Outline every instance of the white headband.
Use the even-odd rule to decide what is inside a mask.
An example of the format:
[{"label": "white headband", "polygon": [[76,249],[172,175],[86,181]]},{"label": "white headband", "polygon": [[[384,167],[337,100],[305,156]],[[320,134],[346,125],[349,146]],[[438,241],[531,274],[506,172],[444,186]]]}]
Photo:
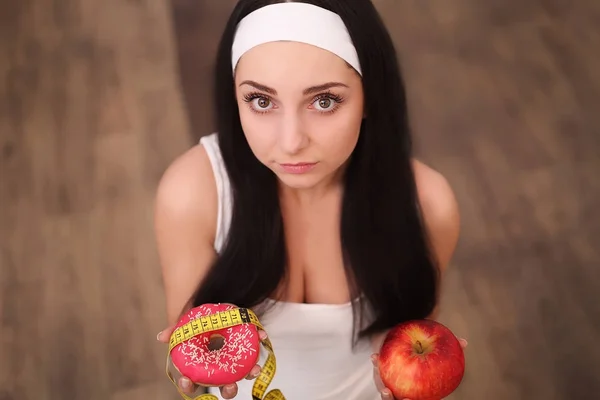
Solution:
[{"label": "white headband", "polygon": [[232,66],[234,71],[243,54],[258,45],[276,41],[293,41],[309,44],[331,52],[343,59],[362,75],[360,64],[357,53],[346,27],[339,15],[320,7],[311,4],[296,2],[286,2],[265,6],[247,15],[238,25],[232,48]]}]

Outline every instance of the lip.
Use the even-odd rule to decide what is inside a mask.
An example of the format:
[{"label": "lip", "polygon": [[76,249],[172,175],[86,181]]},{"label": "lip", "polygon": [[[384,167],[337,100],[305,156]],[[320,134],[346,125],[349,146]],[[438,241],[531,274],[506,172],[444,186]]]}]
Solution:
[{"label": "lip", "polygon": [[312,170],[317,164],[316,162],[312,163],[308,162],[301,162],[297,163],[279,163],[280,167],[287,173],[294,174],[303,174],[308,172]]}]

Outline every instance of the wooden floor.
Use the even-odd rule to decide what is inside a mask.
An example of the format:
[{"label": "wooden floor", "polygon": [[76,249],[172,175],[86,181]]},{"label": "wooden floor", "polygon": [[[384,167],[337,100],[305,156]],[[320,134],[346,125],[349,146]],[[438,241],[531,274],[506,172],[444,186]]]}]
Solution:
[{"label": "wooden floor", "polygon": [[[117,0],[4,1],[0,7],[0,369],[0,400],[136,400],[177,398],[163,372],[165,348],[154,340],[165,321],[162,287],[152,232],[152,195],[160,175],[171,160],[202,135],[212,131],[209,75],[218,34],[234,0],[121,1]],[[462,209],[463,226],[460,244],[445,287],[442,320],[469,342],[466,379],[452,399],[485,400],[526,399],[563,400],[600,398],[600,380],[600,164],[600,4],[595,0],[486,0],[374,0],[389,24],[403,61],[420,157],[445,174],[454,186]]]}]

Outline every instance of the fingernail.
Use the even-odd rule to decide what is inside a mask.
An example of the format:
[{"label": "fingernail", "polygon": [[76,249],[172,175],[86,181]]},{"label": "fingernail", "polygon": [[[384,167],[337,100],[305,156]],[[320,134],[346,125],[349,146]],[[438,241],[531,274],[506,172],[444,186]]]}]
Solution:
[{"label": "fingernail", "polygon": [[235,386],[233,385],[229,384],[224,386],[224,391],[225,391],[229,394],[234,392],[235,390]]},{"label": "fingernail", "polygon": [[459,340],[464,344],[462,345],[466,346],[468,345],[468,341],[466,339],[462,338]]},{"label": "fingernail", "polygon": [[374,354],[373,356],[372,354],[371,359],[373,366],[375,366],[376,368],[377,364],[377,358]]},{"label": "fingernail", "polygon": [[191,387],[191,381],[188,379],[184,379],[186,378],[182,379],[181,384],[182,388],[187,389]]},{"label": "fingernail", "polygon": [[160,341],[160,337],[163,331],[160,331],[157,335],[156,337],[157,341]]}]

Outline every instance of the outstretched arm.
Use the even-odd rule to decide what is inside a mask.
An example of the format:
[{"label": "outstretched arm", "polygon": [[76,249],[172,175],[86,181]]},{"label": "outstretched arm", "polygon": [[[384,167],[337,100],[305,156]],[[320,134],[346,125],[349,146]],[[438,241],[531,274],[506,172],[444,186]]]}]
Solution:
[{"label": "outstretched arm", "polygon": [[[460,229],[460,219],[458,205],[454,193],[447,180],[440,174],[422,163],[415,161],[414,166],[419,198],[426,227],[428,232],[439,269],[442,277],[453,256],[458,241]],[[381,381],[377,367],[377,355],[389,330],[372,336],[371,342],[373,351],[372,359],[374,366],[374,378],[377,386],[381,393],[384,400],[394,400],[389,389],[385,388]],[[427,318],[436,319],[439,313],[439,304]],[[467,344],[465,340],[460,339],[463,348]],[[409,400],[407,399],[396,399],[400,400]]]}]

